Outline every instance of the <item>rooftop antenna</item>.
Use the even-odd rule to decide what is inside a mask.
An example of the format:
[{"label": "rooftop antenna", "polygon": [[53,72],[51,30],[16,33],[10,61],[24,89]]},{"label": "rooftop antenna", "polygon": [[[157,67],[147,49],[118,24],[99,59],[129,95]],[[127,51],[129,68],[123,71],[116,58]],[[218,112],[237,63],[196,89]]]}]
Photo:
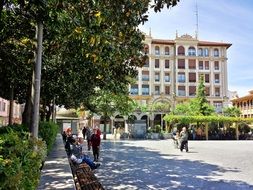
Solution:
[{"label": "rooftop antenna", "polygon": [[195,5],[196,11],[195,9],[196,21],[196,25],[195,38],[198,39],[198,29],[199,31],[198,26],[198,9],[197,0],[196,0]]}]

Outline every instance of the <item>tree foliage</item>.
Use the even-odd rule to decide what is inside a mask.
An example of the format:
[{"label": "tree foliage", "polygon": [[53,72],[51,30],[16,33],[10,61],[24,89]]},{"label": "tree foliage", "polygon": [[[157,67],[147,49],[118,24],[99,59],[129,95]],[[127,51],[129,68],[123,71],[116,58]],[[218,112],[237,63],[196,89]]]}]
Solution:
[{"label": "tree foliage", "polygon": [[241,113],[240,109],[236,107],[232,106],[234,107],[228,107],[224,108],[223,112],[225,116],[234,117],[239,117]]},{"label": "tree foliage", "polygon": [[[102,90],[110,91],[117,94],[119,93],[128,94],[126,87],[132,78],[136,76],[136,68],[141,66],[145,63],[146,56],[142,54],[144,36],[138,28],[139,24],[146,22],[148,18],[147,13],[150,1],[149,0],[139,1],[131,1],[125,0],[120,2],[111,0],[103,1],[96,1],[84,0],[76,1],[72,0],[28,1],[24,0],[18,1],[10,0],[8,1],[1,1],[0,8],[1,21],[0,24],[0,49],[1,53],[0,62],[0,74],[1,78],[0,89],[0,95],[8,99],[8,94],[10,86],[15,86],[15,100],[19,100],[20,103],[27,102],[27,98],[30,91],[31,82],[34,59],[33,60],[35,25],[36,20],[43,20],[44,24],[43,59],[41,89],[41,104],[48,106],[55,100],[56,104],[62,105],[63,104],[67,107],[78,107],[83,104],[88,104],[90,98],[95,93],[94,89],[97,87]],[[172,0],[154,1],[154,11],[161,10],[164,6],[170,7],[175,5],[178,1]]]},{"label": "tree foliage", "polygon": [[199,85],[198,85],[196,98],[192,99],[187,102],[186,102],[176,105],[176,107],[174,111],[174,114],[179,115],[187,115],[191,116],[202,115],[211,115],[215,113],[214,108],[214,107],[209,104],[206,98],[205,91],[205,87],[204,83],[203,76],[201,76],[200,79]]},{"label": "tree foliage", "polygon": [[101,90],[97,90],[95,94],[90,98],[89,108],[91,111],[100,115],[107,116],[112,116],[116,114],[117,113],[121,115],[122,116],[127,116],[135,110],[137,105],[136,102],[129,97],[124,94],[115,94],[109,91]]},{"label": "tree foliage", "polygon": [[204,115],[209,115],[213,113],[214,113],[214,108],[211,106],[210,105],[207,100],[205,92],[204,77],[203,75],[200,76],[200,80],[197,90],[197,96],[195,100],[194,102],[193,100],[193,103],[196,107],[197,108],[197,112],[200,112],[198,113],[202,115],[206,116]]},{"label": "tree foliage", "polygon": [[205,116],[215,114],[214,107],[209,104],[206,97],[205,92],[205,88],[204,83],[203,76],[200,77],[200,82],[197,89],[197,93],[196,98],[192,99],[188,102],[176,105],[176,107],[174,113],[177,115],[188,115],[192,116],[201,115]]},{"label": "tree foliage", "polygon": [[171,107],[169,103],[165,102],[157,102],[149,106],[150,108],[148,109],[152,112],[157,112],[155,111],[162,112],[169,112]]},{"label": "tree foliage", "polygon": [[190,116],[172,115],[166,115],[164,118],[165,121],[173,123],[181,123],[186,124],[195,123],[200,122],[198,123],[211,122],[217,122],[215,123],[222,122],[226,122],[230,123],[237,122],[244,122],[248,123],[253,122],[253,119],[251,118],[245,118],[233,117],[215,116]]}]

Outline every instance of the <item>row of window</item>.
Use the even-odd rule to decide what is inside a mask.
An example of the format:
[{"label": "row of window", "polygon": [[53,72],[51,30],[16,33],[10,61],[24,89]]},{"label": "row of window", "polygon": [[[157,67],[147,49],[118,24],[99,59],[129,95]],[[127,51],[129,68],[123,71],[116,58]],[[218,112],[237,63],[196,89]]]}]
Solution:
[{"label": "row of window", "polygon": [[[179,72],[177,76],[177,82],[181,83],[185,83],[186,81],[186,74],[183,72]],[[197,80],[196,73],[188,73],[188,82],[197,82]],[[219,84],[220,82],[220,74],[214,74],[214,83]],[[205,83],[210,83],[210,74],[204,74],[204,79]]]},{"label": "row of window", "polygon": [[[143,83],[141,91],[141,95],[150,95],[150,90],[149,85]],[[177,96],[186,96],[186,87],[184,86],[178,86],[177,89]],[[131,95],[139,95],[139,91],[138,86],[136,83],[135,85],[131,85],[130,92]],[[196,94],[196,86],[189,86],[188,89],[188,96],[195,96]],[[159,95],[161,94],[160,90],[160,86],[156,85],[154,89],[154,95]],[[215,87],[215,96],[218,97],[220,96],[220,89],[219,87]],[[167,95],[170,95],[170,86],[165,86],[165,92],[163,92]],[[211,88],[207,87],[205,89],[206,96],[210,96],[210,89]]]},{"label": "row of window", "polygon": [[[186,81],[186,73],[182,72],[179,72],[177,75],[177,82],[181,83],[185,83]],[[190,73],[192,72],[188,73],[188,82],[197,82],[197,73]],[[149,71],[142,71],[142,81],[149,81],[150,79],[149,75]],[[220,84],[220,74],[216,73],[214,75],[214,83],[218,84],[219,82]],[[170,73],[164,73],[164,82],[170,82]],[[210,74],[203,74],[205,83],[210,83]],[[160,82],[160,74],[159,72],[155,72],[154,78],[155,80],[155,82]]]},{"label": "row of window", "polygon": [[[208,61],[198,61],[198,69],[201,70],[209,70],[210,68],[210,62]],[[189,59],[188,62],[188,68],[191,69],[195,69],[197,68],[197,64],[195,59]],[[186,69],[186,66],[185,59],[178,59],[177,68],[180,69]],[[220,69],[220,65],[219,61],[214,61],[214,70],[218,70]],[[170,60],[165,60],[164,63],[164,67],[165,69],[169,69],[170,67]],[[160,68],[160,59],[155,59],[155,63],[154,68]],[[146,62],[144,66],[142,67],[149,67],[149,60],[146,60]]]},{"label": "row of window", "polygon": [[[187,55],[190,56],[195,56],[197,55],[203,57],[209,57],[210,52],[209,48],[198,48],[198,52],[195,47],[191,46],[188,48]],[[184,47],[183,46],[179,46],[177,49],[177,55],[181,55],[184,56],[186,55],[186,51]],[[219,49],[218,48],[214,48],[216,49],[213,49],[213,54],[211,54],[215,57],[219,57],[220,55]],[[170,55],[170,49],[167,45],[165,48],[164,46],[164,55]],[[160,48],[159,46],[155,46],[155,55],[160,55],[161,53]],[[146,45],[145,46],[144,52],[147,54],[149,53],[149,47],[150,46]]]}]

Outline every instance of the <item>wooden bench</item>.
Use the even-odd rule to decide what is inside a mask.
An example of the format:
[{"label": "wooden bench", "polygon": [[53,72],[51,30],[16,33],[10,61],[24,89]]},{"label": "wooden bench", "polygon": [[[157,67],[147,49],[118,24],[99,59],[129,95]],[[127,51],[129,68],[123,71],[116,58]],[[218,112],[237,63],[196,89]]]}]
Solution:
[{"label": "wooden bench", "polygon": [[76,184],[76,188],[79,190],[104,190],[103,186],[101,184],[96,177],[93,172],[90,168],[86,163],[78,164],[73,163],[71,159],[69,159],[69,161],[72,171],[74,180]]}]

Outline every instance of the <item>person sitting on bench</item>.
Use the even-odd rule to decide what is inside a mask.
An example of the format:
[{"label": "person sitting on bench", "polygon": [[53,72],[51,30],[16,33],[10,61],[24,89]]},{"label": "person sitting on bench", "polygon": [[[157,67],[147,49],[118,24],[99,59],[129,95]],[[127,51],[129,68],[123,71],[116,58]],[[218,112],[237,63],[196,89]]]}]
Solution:
[{"label": "person sitting on bench", "polygon": [[71,153],[72,153],[70,157],[73,162],[77,164],[85,163],[89,165],[89,166],[92,170],[97,169],[100,165],[100,163],[94,163],[89,156],[82,153],[82,148],[79,144],[78,141],[78,137],[72,147]]}]

